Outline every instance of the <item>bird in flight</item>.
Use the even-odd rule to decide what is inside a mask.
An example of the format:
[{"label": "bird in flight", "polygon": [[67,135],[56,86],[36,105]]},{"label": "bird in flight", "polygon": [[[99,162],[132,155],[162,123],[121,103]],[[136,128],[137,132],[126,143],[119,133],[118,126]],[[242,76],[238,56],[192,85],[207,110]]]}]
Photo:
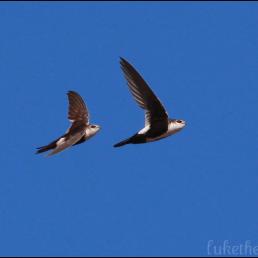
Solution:
[{"label": "bird in flight", "polygon": [[118,147],[128,144],[135,144],[146,143],[158,140],[169,136],[176,133],[182,129],[183,129],[186,124],[185,120],[179,119],[170,119],[164,107],[160,101],[156,96],[138,72],[134,68],[133,66],[124,59],[120,58],[121,69],[122,69],[128,85],[131,92],[135,100],[140,107],[145,110],[145,127],[135,134],[129,138],[118,143],[113,146]]},{"label": "bird in flight", "polygon": [[65,134],[49,144],[48,145],[37,148],[39,150],[35,153],[37,154],[52,150],[48,155],[49,156],[56,154],[62,151],[67,148],[84,142],[96,134],[100,129],[100,125],[94,125],[89,123],[89,113],[87,108],[82,98],[79,94],[74,91],[67,92],[69,104],[68,113],[68,119],[72,124]]}]

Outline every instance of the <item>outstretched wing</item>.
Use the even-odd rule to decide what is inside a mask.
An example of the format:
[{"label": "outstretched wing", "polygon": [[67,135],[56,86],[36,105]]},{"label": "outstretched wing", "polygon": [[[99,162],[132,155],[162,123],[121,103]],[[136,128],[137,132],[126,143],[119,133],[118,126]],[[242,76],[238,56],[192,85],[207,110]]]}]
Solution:
[{"label": "outstretched wing", "polygon": [[168,115],[165,109],[160,101],[156,96],[138,72],[134,68],[131,64],[126,61],[125,59],[121,58],[120,63],[126,79],[130,90],[134,98],[140,107],[145,110],[145,126],[150,125],[150,127],[154,127],[158,122],[159,126],[163,125],[167,127],[168,121]]},{"label": "outstretched wing", "polygon": [[69,102],[68,115],[68,119],[73,123],[77,122],[84,123],[87,125],[89,124],[89,114],[86,106],[82,98],[79,94],[74,91],[70,91],[67,93]]},{"label": "outstretched wing", "polygon": [[85,130],[89,122],[89,116],[87,108],[83,100],[79,94],[73,91],[70,91],[66,94],[68,95],[69,105],[68,114],[68,118],[72,123],[72,124],[65,134],[49,144],[45,146],[39,147],[37,153],[41,153],[47,151],[52,150],[48,156],[58,153],[71,146],[79,142],[85,135]]}]

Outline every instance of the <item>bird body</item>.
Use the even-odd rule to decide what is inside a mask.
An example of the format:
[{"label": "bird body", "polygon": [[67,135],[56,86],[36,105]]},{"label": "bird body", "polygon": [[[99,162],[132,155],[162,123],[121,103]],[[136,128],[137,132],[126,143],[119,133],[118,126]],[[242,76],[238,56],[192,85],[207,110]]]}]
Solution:
[{"label": "bird body", "polygon": [[67,148],[84,142],[92,137],[100,130],[100,126],[91,124],[89,122],[89,114],[86,106],[81,96],[77,93],[73,91],[70,91],[67,93],[69,102],[68,118],[72,124],[65,134],[49,144],[38,148],[37,154],[51,150],[53,151],[48,154],[50,156],[56,154],[62,151]]},{"label": "bird body", "polygon": [[145,110],[145,127],[139,131],[133,136],[114,145],[114,147],[120,147],[127,144],[138,144],[156,141],[174,134],[183,129],[186,124],[184,120],[178,119],[170,119],[164,107],[160,101],[141,76],[130,63],[128,63],[125,59],[121,58],[120,64],[125,76],[127,83],[132,94],[135,100],[139,106]]},{"label": "bird body", "polygon": [[179,123],[175,120],[172,120],[171,118],[171,122],[170,120],[167,131],[160,133],[154,135],[150,133],[150,128],[151,127],[147,126],[142,129],[137,133],[131,137],[114,145],[114,147],[120,147],[126,144],[132,143],[133,144],[147,143],[150,142],[157,141],[161,139],[165,138],[174,134],[183,129],[184,125]]}]

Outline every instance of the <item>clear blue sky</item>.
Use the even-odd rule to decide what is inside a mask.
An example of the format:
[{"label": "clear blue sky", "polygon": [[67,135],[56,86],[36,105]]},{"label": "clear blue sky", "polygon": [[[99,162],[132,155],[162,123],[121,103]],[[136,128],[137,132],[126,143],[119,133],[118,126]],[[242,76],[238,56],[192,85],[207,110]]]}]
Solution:
[{"label": "clear blue sky", "polygon": [[[1,117],[0,226],[0,255],[190,255],[207,255],[207,240],[223,241],[227,239],[236,243],[247,240],[258,246],[258,211],[257,207],[258,185],[258,14],[258,5],[254,3],[157,3],[86,3],[13,3],[0,4],[0,59]],[[129,145],[118,149],[112,148],[113,144],[133,134],[143,126],[144,114],[131,97],[119,66],[119,56],[124,57],[136,67],[162,101],[172,118],[179,118],[187,120],[187,125],[180,133],[158,142],[140,145]],[[91,114],[91,122],[102,125],[102,130],[89,141],[50,158],[34,154],[35,148],[48,143],[64,133],[68,129],[66,93],[69,89],[78,91],[86,101]]]}]

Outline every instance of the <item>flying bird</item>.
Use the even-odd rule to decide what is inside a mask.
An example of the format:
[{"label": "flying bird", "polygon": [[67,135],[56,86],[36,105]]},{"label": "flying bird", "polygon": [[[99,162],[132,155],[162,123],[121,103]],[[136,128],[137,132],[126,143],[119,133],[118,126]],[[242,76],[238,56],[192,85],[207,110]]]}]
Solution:
[{"label": "flying bird", "polygon": [[74,91],[67,92],[69,104],[68,113],[68,120],[72,123],[70,128],[68,129],[66,133],[54,141],[47,145],[37,148],[38,150],[36,154],[42,153],[47,151],[52,150],[48,155],[49,156],[56,154],[62,151],[67,148],[84,142],[89,139],[93,136],[100,130],[100,125],[89,124],[89,113],[87,108],[82,98],[79,94]]},{"label": "flying bird", "polygon": [[140,107],[145,110],[145,127],[135,134],[129,138],[118,143],[113,146],[118,147],[128,144],[135,144],[146,143],[159,140],[174,134],[183,129],[186,124],[185,120],[179,119],[170,119],[164,107],[160,101],[141,76],[134,68],[131,64],[124,59],[120,57],[120,64],[130,90],[135,100]]}]

